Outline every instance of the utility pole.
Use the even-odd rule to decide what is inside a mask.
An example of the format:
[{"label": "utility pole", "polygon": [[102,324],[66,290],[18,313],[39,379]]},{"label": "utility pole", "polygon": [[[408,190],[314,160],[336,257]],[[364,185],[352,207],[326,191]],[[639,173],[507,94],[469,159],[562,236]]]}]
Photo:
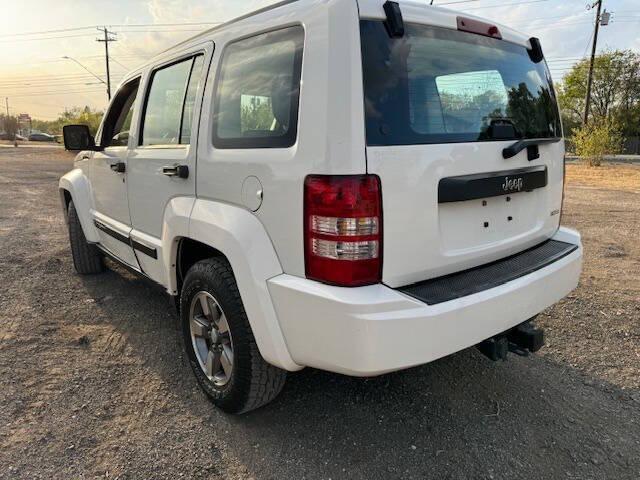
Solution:
[{"label": "utility pole", "polygon": [[591,94],[593,79],[593,74],[595,57],[600,23],[601,21],[601,16],[602,0],[598,0],[589,6],[592,8],[597,7],[594,35],[587,82],[587,89],[585,101],[585,108],[583,122],[585,126],[588,122],[589,112],[590,108]]},{"label": "utility pole", "polygon": [[6,107],[6,114],[8,118],[9,116],[9,106],[8,97],[5,97]]},{"label": "utility pole", "polygon": [[111,34],[106,27],[101,28],[97,29],[104,32],[104,39],[95,39],[99,42],[104,42],[105,46],[106,75],[107,81],[107,91],[108,99],[111,100],[111,90],[110,73],[109,56],[109,52],[108,48],[109,42],[113,42],[117,40],[109,35]]}]

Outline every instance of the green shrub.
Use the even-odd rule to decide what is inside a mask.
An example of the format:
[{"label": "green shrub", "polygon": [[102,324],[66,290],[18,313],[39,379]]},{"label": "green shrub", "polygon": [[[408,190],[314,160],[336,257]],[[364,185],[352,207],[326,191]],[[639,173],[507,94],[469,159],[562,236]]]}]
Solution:
[{"label": "green shrub", "polygon": [[575,153],[579,156],[584,158],[590,166],[599,166],[602,162],[602,158],[606,155],[618,154],[622,151],[623,139],[618,126],[611,119],[601,119],[593,118],[586,126],[582,126],[574,130],[573,142],[575,146]]}]

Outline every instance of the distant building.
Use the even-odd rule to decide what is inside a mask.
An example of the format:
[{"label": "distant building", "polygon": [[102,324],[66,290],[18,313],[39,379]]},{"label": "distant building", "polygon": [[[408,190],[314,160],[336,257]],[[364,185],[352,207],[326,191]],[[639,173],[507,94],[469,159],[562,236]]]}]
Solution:
[{"label": "distant building", "polygon": [[28,137],[32,132],[32,120],[29,114],[23,113],[18,115],[18,134],[23,135],[21,136]]}]

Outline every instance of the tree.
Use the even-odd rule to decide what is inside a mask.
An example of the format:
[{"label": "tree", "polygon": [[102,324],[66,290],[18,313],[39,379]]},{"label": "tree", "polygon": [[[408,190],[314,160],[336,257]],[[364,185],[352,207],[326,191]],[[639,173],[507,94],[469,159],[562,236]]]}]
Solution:
[{"label": "tree", "polygon": [[56,120],[50,121],[46,121],[34,119],[32,122],[32,129],[55,135],[62,134],[62,126],[70,124],[82,124],[88,126],[92,135],[95,135],[99,127],[103,115],[103,111],[94,110],[87,106],[83,107],[75,107],[60,114]]},{"label": "tree", "polygon": [[15,136],[18,131],[18,121],[16,117],[12,116],[0,115],[1,125],[2,123],[2,129],[4,133],[8,134],[10,140],[15,140]]},{"label": "tree", "polygon": [[241,127],[243,131],[260,130],[268,130],[272,127],[273,119],[271,100],[268,98],[253,97],[241,107]]},{"label": "tree", "polygon": [[[613,50],[595,56],[591,102],[590,117],[597,119],[607,118],[613,120],[619,127],[625,137],[640,136],[640,54],[629,50]],[[589,59],[584,59],[574,65],[558,86],[558,95],[566,133],[570,134],[581,124],[584,111],[589,65]]]}]

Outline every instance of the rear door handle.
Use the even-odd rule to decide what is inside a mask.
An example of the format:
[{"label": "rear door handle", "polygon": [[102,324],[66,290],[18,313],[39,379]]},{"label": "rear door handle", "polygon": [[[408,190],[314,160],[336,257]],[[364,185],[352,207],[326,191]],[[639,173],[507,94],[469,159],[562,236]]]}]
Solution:
[{"label": "rear door handle", "polygon": [[162,166],[162,174],[168,176],[177,176],[180,178],[188,178],[189,174],[189,169],[187,165],[172,165],[168,166]]},{"label": "rear door handle", "polygon": [[110,164],[110,166],[111,170],[117,173],[124,173],[126,170],[126,164],[123,162],[115,162],[117,163]]}]

